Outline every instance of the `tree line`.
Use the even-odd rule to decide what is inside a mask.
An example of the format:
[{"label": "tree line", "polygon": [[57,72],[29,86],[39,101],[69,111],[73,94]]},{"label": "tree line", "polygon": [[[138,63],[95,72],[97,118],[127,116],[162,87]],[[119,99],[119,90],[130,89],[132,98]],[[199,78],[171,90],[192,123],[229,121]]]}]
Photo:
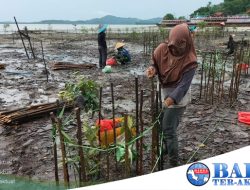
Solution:
[{"label": "tree line", "polygon": [[[224,2],[216,5],[212,5],[212,4],[210,1],[205,7],[201,7],[193,12],[190,16],[192,17],[201,16],[212,16],[216,13],[220,12],[224,14],[222,15],[229,16],[241,14],[246,14],[250,15],[250,1],[248,0],[224,0]],[[183,19],[187,19],[183,16],[177,18],[172,14],[171,13],[167,13],[163,18],[164,20]]]},{"label": "tree line", "polygon": [[198,16],[211,16],[218,12],[222,12],[225,16],[229,16],[241,14],[249,14],[250,5],[250,1],[248,0],[224,0],[224,2],[217,5],[212,5],[212,3],[210,1],[206,7],[201,7],[195,11],[190,15],[191,17]]}]

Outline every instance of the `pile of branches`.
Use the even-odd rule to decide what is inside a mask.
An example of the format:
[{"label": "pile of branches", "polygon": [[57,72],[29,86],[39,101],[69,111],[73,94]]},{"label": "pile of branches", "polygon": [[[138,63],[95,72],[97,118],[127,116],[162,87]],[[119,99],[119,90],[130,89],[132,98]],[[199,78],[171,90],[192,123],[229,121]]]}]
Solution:
[{"label": "pile of branches", "polygon": [[37,117],[41,117],[46,115],[47,114],[49,115],[50,112],[56,111],[64,106],[66,107],[64,108],[72,108],[73,106],[72,104],[68,103],[60,102],[62,103],[53,102],[55,103],[50,103],[42,104],[26,107],[13,110],[10,111],[0,112],[0,123],[3,124],[7,125],[12,124],[16,124],[21,122],[28,121],[33,118]]},{"label": "pile of branches", "polygon": [[85,64],[87,63],[81,64],[75,64],[68,62],[55,62],[52,68],[54,70],[63,70],[78,69],[89,69],[94,68],[97,66],[94,64]]}]

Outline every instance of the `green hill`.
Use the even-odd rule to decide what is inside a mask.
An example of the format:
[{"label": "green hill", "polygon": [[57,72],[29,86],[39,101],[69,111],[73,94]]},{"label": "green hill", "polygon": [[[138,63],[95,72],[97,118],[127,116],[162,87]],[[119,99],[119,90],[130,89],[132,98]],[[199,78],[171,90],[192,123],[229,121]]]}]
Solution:
[{"label": "green hill", "polygon": [[201,7],[192,13],[190,16],[198,16],[196,15],[203,16],[209,16],[214,14],[217,12],[222,12],[224,15],[229,16],[233,15],[246,14],[247,12],[250,8],[250,1],[248,0],[224,0],[224,2],[217,5],[212,5],[210,1],[206,7]]},{"label": "green hill", "polygon": [[108,15],[101,18],[97,18],[84,21],[85,24],[129,24],[154,24],[158,23],[163,19],[161,18],[156,18],[145,20],[140,19],[136,18],[128,18],[118,17],[110,15]]}]

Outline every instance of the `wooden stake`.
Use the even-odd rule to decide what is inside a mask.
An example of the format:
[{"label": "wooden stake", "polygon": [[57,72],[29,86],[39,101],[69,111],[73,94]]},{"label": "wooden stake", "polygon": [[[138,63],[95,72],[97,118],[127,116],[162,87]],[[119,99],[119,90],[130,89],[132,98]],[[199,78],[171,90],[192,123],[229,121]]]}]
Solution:
[{"label": "wooden stake", "polygon": [[[139,136],[139,115],[138,117],[139,113],[138,115],[139,111],[139,100],[138,85],[138,77],[136,77],[135,80],[135,91],[136,107],[136,114],[135,112],[136,117],[136,121],[135,125],[136,129],[136,137]],[[136,174],[140,173],[139,172],[139,159],[136,159]],[[139,141],[137,138],[136,143],[136,151],[138,154],[139,150]]]},{"label": "wooden stake", "polygon": [[48,83],[48,72],[45,60],[44,56],[43,45],[42,41],[41,40],[42,54],[43,60],[45,68],[46,75],[47,81]]},{"label": "wooden stake", "polygon": [[[109,177],[110,175],[109,172],[110,174],[109,168],[110,170],[109,156],[109,152],[107,151],[106,154],[107,169],[107,181],[109,181]],[[106,149],[110,148],[109,147],[108,140],[107,132],[107,129],[105,129],[105,145]]]},{"label": "wooden stake", "polygon": [[[140,110],[139,112],[140,116],[139,114],[140,122],[140,132],[141,136],[143,132],[144,131],[143,118],[143,90],[141,90],[140,99]],[[140,139],[140,152],[139,157],[140,161],[139,164],[140,162],[139,167],[139,175],[142,175],[143,173],[143,135]]]},{"label": "wooden stake", "polygon": [[125,131],[124,129],[125,133],[125,177],[128,177],[126,178],[130,177],[130,167],[129,156],[128,145],[130,138],[129,140],[129,135],[128,120],[128,115],[126,114],[124,114],[124,125]]},{"label": "wooden stake", "polygon": [[[113,127],[114,143],[115,147],[116,145],[116,133],[115,118],[115,107],[114,98],[114,94],[113,83],[111,83],[111,91],[112,107],[112,111]],[[115,162],[115,166],[116,170],[118,169],[116,155],[116,149],[114,150]]]},{"label": "wooden stake", "polygon": [[52,130],[56,130],[55,131],[53,134],[53,151],[54,159],[55,177],[56,184],[58,187],[59,183],[58,167],[57,156],[57,151],[56,136],[56,132],[57,128],[56,125],[56,121],[55,116],[53,112],[50,113],[52,124]]},{"label": "wooden stake", "polygon": [[22,41],[23,46],[25,50],[27,58],[29,59],[29,57],[25,44],[20,30],[17,22],[15,16],[14,18],[15,22],[20,36]]},{"label": "wooden stake", "polygon": [[60,140],[61,149],[62,157],[63,167],[64,179],[64,183],[65,187],[69,187],[69,177],[68,168],[67,159],[65,146],[64,141],[64,137],[62,133],[62,121],[59,117],[58,119],[58,126],[57,124]]},{"label": "wooden stake", "polygon": [[82,147],[82,136],[83,138],[82,129],[82,124],[80,116],[80,110],[81,112],[80,108],[76,108],[75,110],[76,114],[77,124],[77,135],[78,143],[79,147],[78,154],[80,158],[79,165],[79,176],[80,186],[82,186],[84,182],[86,182],[87,181],[86,172],[85,164],[84,155]]}]

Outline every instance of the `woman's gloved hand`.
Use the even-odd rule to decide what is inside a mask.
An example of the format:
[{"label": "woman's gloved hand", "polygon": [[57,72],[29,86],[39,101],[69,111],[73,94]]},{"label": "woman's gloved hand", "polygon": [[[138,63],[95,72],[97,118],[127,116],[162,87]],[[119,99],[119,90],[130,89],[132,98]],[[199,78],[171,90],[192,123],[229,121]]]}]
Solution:
[{"label": "woman's gloved hand", "polygon": [[156,69],[152,66],[148,67],[148,69],[146,70],[146,74],[148,78],[150,78],[154,77],[156,73]]},{"label": "woman's gloved hand", "polygon": [[169,97],[165,99],[164,102],[165,106],[168,107],[175,104],[173,99]]}]

